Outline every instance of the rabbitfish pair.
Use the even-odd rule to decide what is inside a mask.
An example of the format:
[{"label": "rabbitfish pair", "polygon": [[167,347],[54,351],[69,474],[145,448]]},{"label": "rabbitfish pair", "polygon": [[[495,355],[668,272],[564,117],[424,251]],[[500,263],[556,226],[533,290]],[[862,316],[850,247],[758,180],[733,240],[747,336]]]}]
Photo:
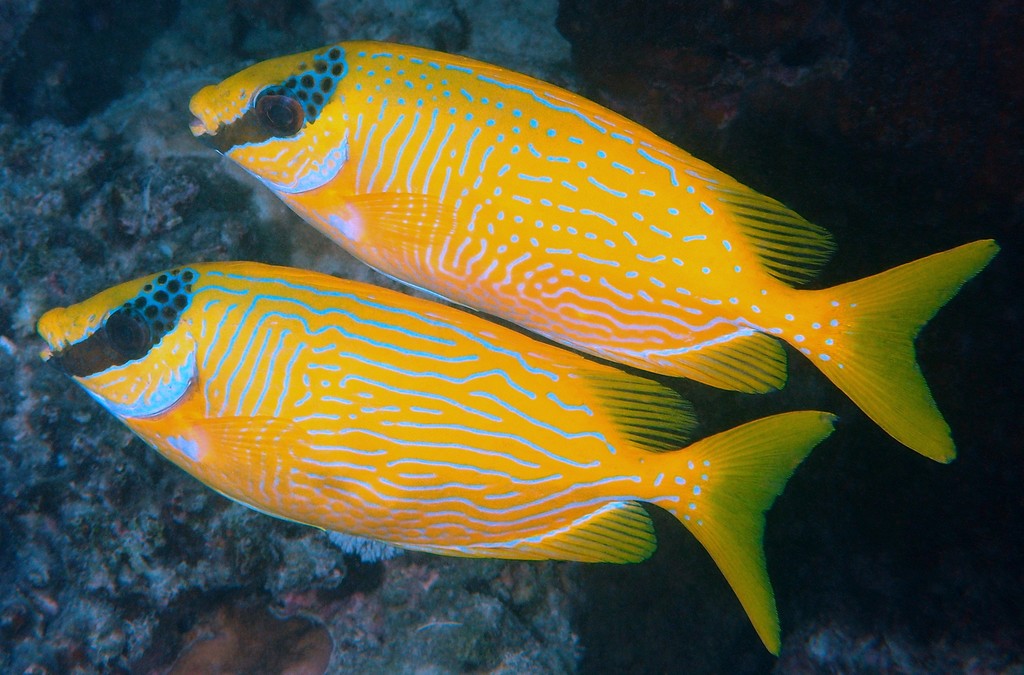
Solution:
[{"label": "rabbitfish pair", "polygon": [[[702,543],[722,570],[769,651],[780,649],[778,619],[762,553],[764,514],[801,460],[833,430],[831,414],[796,412],[768,417],[687,445],[696,422],[689,404],[655,381],[591,361],[455,308],[316,273],[248,263],[188,265],[118,286],[75,306],[49,311],[38,323],[47,351],[95,399],[173,462],[226,496],[273,516],[414,549],[461,556],[618,562],[643,561],[656,545],[645,501],[667,509]],[[859,281],[820,291],[797,291],[793,285],[811,278],[833,249],[828,233],[618,115],[553,86],[485,64],[417,48],[375,43],[344,43],[256,65],[194,96],[192,130],[262,180],[301,215],[376,269],[463,304],[488,311],[576,349],[644,369],[753,393],[782,386],[786,377],[782,338],[804,353],[895,438],[935,460],[952,460],[954,445],[915,362],[913,340],[920,327],[998,251],[994,241],[977,242]]]}]

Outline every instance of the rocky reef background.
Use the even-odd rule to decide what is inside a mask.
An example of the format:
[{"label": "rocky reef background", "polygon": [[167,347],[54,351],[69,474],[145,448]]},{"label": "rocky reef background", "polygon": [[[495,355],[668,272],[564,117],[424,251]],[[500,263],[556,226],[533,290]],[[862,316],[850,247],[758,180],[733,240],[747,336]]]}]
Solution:
[{"label": "rocky reef background", "polygon": [[[251,673],[597,673],[1024,672],[1024,463],[1020,228],[1024,222],[1024,13],[1017,2],[945,0],[921,6],[888,0],[723,2],[670,0],[365,0],[153,0],[8,0],[0,4],[0,589],[0,672],[191,673],[220,669]],[[918,340],[919,360],[957,440],[960,457],[948,467],[926,461],[887,438],[797,355],[791,359],[789,386],[777,394],[752,398],[678,383],[700,407],[710,432],[770,412],[807,407],[834,410],[843,418],[840,430],[801,467],[769,516],[766,549],[784,629],[781,659],[765,654],[730,590],[704,552],[668,518],[658,518],[661,547],[650,562],[627,567],[461,560],[413,553],[370,564],[342,554],[321,533],[262,516],[225,500],[162,460],[56,371],[40,363],[33,322],[45,309],[77,301],[122,280],[189,261],[243,259],[289,264],[385,283],[301,223],[260,186],[190,136],[187,103],[192,92],[255,61],[344,39],[383,39],[464,53],[566,85],[620,111],[833,231],[840,248],[821,285],[850,280],[975,238],[996,237],[1005,248],[998,258],[934,319]]]}]

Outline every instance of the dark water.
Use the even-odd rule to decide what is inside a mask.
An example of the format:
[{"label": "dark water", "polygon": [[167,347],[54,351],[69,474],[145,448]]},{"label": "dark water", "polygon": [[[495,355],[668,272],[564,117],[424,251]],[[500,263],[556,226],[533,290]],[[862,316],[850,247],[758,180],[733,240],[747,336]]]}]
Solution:
[{"label": "dark water", "polygon": [[[943,1],[924,8],[893,2],[727,3],[664,1],[462,2],[351,2],[8,0],[0,9],[0,374],[0,671],[13,672],[178,672],[198,672],[229,664],[240,672],[281,672],[287,667],[352,672],[570,672],[603,673],[780,672],[1021,672],[1024,667],[1024,535],[1020,238],[1024,200],[1024,57],[1018,43],[1024,21],[1017,3]],[[698,406],[709,431],[786,409],[817,408],[840,414],[839,431],[801,466],[767,518],[766,554],[784,628],[781,659],[766,654],[718,570],[698,545],[668,517],[658,518],[661,547],[649,562],[625,567],[471,561],[412,554],[375,564],[343,556],[321,534],[234,506],[160,459],[59,373],[40,362],[33,321],[47,308],[72,303],[122,280],[193,260],[254,259],[383,282],[310,231],[253,182],[190,137],[186,101],[195,90],[257,60],[344,39],[389,39],[462,52],[574,88],[642,123],[833,232],[840,249],[816,285],[831,286],[979,238],[997,238],[1004,250],[926,328],[917,342],[919,362],[957,442],[959,457],[947,467],[927,461],[889,439],[794,352],[786,389],[754,398],[674,382]]]}]

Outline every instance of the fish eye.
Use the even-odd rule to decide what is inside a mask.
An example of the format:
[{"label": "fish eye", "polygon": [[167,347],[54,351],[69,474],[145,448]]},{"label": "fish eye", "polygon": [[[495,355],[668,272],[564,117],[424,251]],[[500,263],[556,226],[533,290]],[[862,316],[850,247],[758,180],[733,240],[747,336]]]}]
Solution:
[{"label": "fish eye", "polygon": [[148,324],[138,311],[132,308],[122,308],[112,314],[106,321],[105,330],[111,346],[127,360],[132,360],[140,358],[146,354],[153,344],[151,331]]},{"label": "fish eye", "polygon": [[267,93],[259,97],[255,106],[259,122],[263,127],[277,136],[290,136],[295,134],[301,129],[305,118],[303,108],[300,102],[295,99],[285,95]]}]

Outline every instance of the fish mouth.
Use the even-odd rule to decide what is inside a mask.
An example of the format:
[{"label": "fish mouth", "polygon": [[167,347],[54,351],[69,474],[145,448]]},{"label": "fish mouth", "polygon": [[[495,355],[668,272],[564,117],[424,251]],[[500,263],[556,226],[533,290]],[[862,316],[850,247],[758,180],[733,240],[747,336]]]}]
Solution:
[{"label": "fish mouth", "polygon": [[198,116],[193,116],[189,124],[190,130],[195,137],[200,137],[206,135],[211,135],[209,130],[204,122]]}]

